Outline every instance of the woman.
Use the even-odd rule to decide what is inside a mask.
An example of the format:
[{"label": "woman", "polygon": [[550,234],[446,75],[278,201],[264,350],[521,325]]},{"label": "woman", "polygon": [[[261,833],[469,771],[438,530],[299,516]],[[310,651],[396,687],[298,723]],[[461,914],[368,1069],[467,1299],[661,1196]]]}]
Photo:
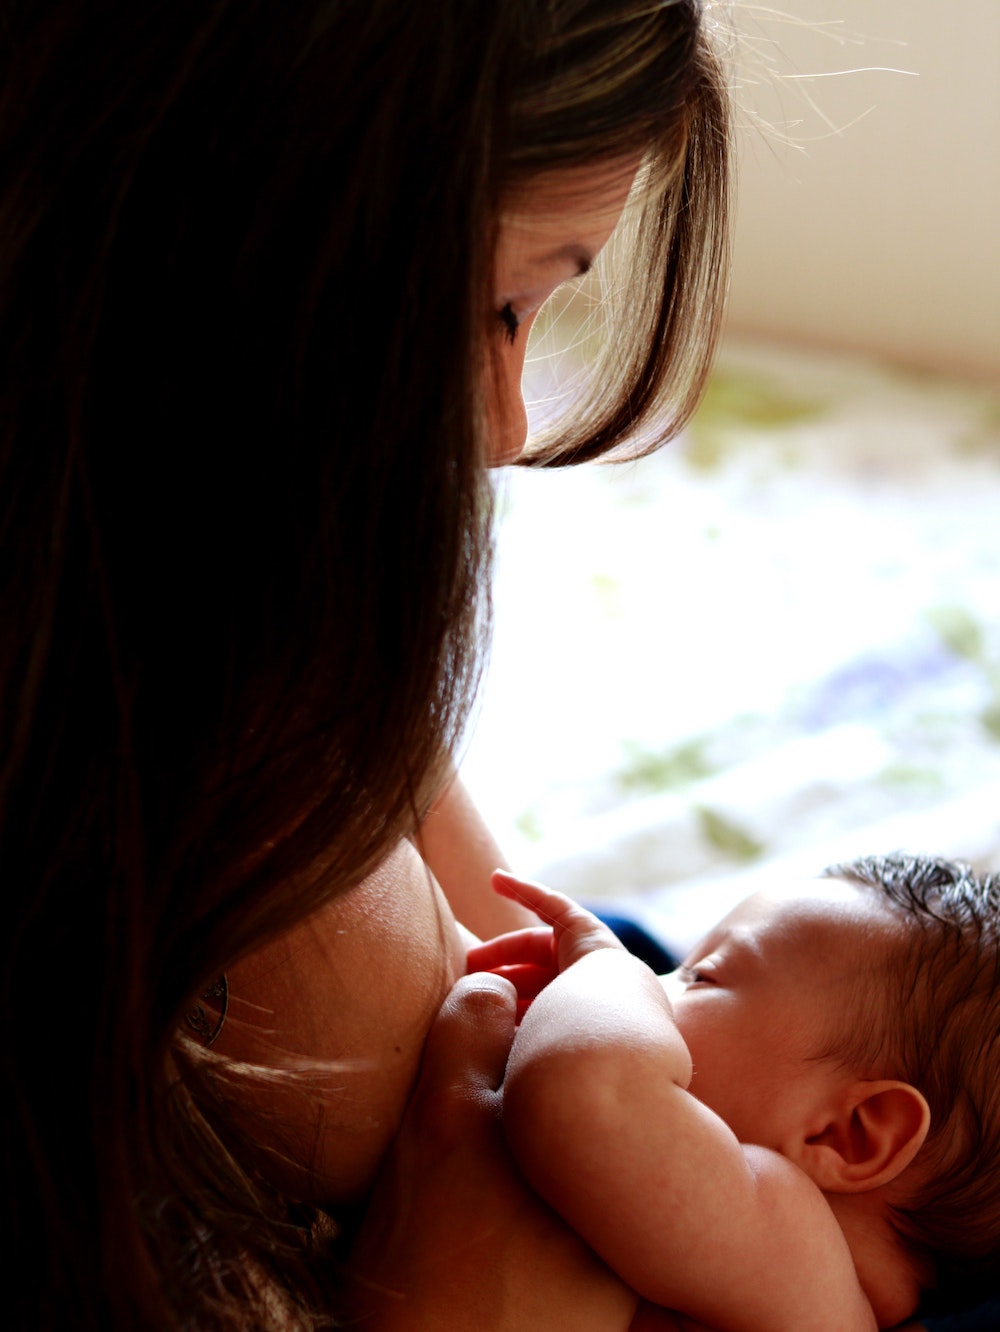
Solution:
[{"label": "woman", "polygon": [[[650,443],[673,434],[696,402],[717,327],[725,254],[725,101],[696,0],[330,0],[293,4],[226,0],[3,0],[0,290],[3,585],[0,871],[10,887],[4,950],[5,1191],[12,1247],[8,1321],[22,1327],[313,1327],[339,1315],[346,1284],[338,1238],[369,1191],[404,1111],[425,1034],[435,1024],[404,1132],[355,1249],[352,1272],[409,1295],[378,1312],[378,1326],[612,1326],[624,1306],[615,1286],[507,1172],[489,1109],[510,1034],[509,998],[500,982],[464,981],[433,1020],[462,963],[458,935],[414,851],[422,820],[428,856],[474,900],[465,923],[487,931],[508,921],[477,917],[469,813],[458,790],[439,796],[475,689],[486,633],[491,511],[484,466],[514,457],[524,434],[518,383],[528,326],[542,298],[595,257],[638,169],[640,201],[626,306],[593,400],[531,458],[543,466],[601,456],[642,426]],[[470,1218],[487,1210],[494,1232],[469,1247]]]}]

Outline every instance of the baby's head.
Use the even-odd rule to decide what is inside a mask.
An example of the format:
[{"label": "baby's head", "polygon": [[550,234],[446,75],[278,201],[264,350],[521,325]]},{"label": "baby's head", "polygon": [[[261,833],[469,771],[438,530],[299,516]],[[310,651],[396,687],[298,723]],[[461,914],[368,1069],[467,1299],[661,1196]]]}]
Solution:
[{"label": "baby's head", "polygon": [[1000,1256],[1000,875],[978,876],[965,864],[935,858],[895,855],[865,858],[828,869],[825,874],[860,887],[886,905],[904,925],[884,959],[886,970],[873,969],[866,979],[867,1002],[857,1010],[853,1030],[846,1030],[835,1052],[844,1061],[877,1062],[879,1050],[895,1075],[920,1089],[930,1108],[931,1126],[917,1163],[918,1182],[906,1204],[896,1206],[894,1220],[902,1236],[932,1254],[942,1286],[953,1280],[965,1284],[977,1270],[995,1266]]},{"label": "baby's head", "polygon": [[799,1163],[829,1195],[883,1191],[891,1223],[914,1255],[930,1255],[941,1282],[993,1263],[1000,1252],[1000,877],[976,878],[966,866],[936,859],[895,855],[830,867],[818,881],[748,898],[707,935],[665,983],[695,1066],[690,1090],[723,1117],[741,1140],[771,1147]]}]

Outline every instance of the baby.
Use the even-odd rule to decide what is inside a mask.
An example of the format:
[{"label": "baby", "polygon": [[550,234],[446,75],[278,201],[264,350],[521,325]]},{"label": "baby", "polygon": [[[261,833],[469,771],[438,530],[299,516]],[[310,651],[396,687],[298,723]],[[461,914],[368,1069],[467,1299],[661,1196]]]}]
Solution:
[{"label": "baby", "polygon": [[506,935],[470,949],[469,969],[492,969],[514,980],[524,1012],[511,1052],[504,1084],[504,1123],[512,1150],[527,1179],[616,1272],[652,1306],[633,1326],[724,1332],[848,1332],[896,1326],[915,1314],[921,1290],[950,1283],[996,1260],[1000,1237],[1000,877],[977,880],[964,865],[894,855],[837,866],[805,886],[751,896],[717,925],[672,974],[659,978],[626,951],[596,918],[560,894],[497,872],[496,889],[527,904],[553,926]]}]

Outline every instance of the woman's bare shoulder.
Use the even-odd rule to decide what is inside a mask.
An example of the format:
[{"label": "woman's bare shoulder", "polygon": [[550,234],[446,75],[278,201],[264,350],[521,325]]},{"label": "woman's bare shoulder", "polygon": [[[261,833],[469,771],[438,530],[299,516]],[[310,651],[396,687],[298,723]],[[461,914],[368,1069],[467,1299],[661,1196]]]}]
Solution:
[{"label": "woman's bare shoulder", "polygon": [[334,898],[302,923],[239,962],[228,971],[229,1010],[214,1049],[235,1062],[265,1070],[262,1077],[246,1073],[239,1115],[269,1158],[278,1184],[332,1203],[353,1201],[366,1191],[398,1125],[417,1072],[425,1036],[450,986],[464,970],[465,947],[446,903],[413,846],[403,841],[358,888]]}]

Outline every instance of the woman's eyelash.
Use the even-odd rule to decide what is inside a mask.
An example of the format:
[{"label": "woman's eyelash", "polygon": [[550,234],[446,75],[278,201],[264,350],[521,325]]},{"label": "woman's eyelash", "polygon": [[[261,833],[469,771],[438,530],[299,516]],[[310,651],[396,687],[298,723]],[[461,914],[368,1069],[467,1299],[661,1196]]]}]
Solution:
[{"label": "woman's eyelash", "polygon": [[512,344],[515,342],[520,325],[520,321],[513,308],[512,304],[508,302],[497,312],[497,316],[503,328],[504,334],[508,342]]}]

